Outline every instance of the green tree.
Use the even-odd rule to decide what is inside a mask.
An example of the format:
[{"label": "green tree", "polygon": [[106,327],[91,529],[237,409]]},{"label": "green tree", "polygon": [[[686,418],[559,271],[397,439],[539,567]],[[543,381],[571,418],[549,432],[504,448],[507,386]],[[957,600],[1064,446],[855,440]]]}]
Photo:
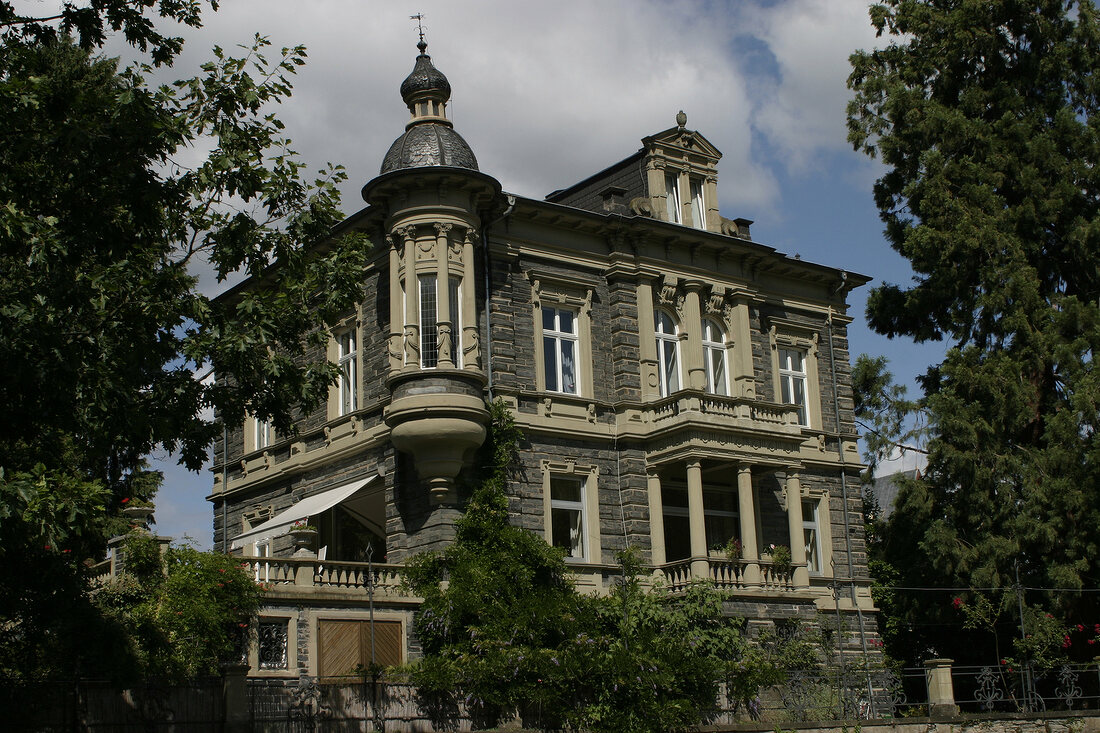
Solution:
[{"label": "green tree", "polygon": [[[345,174],[333,165],[309,178],[271,108],[291,93],[290,78],[305,59],[304,48],[285,49],[269,58],[268,41],[258,37],[239,57],[217,50],[198,76],[155,88],[146,84],[142,65],[120,70],[116,61],[94,57],[63,35],[72,29],[84,46],[96,47],[108,30],[118,29],[160,63],[170,61],[180,42],[157,33],[145,16],[151,8],[183,23],[198,24],[200,2],[103,0],[82,9],[63,5],[59,29],[45,21],[15,18],[9,3],[0,3],[0,311],[0,400],[6,405],[0,438],[0,616],[11,636],[39,649],[40,621],[61,609],[79,607],[80,559],[100,553],[123,500],[145,497],[151,481],[143,457],[161,448],[197,471],[223,424],[239,424],[247,412],[270,420],[288,434],[296,411],[309,409],[325,398],[336,367],[323,361],[324,324],[359,298],[366,244],[358,235],[330,236],[342,217],[336,187]],[[195,268],[209,266],[220,283],[238,274],[251,275],[254,285],[212,298],[198,288]],[[16,660],[43,659],[39,653],[6,646]],[[27,673],[43,671],[28,661]],[[198,158],[193,168],[178,162]]]},{"label": "green tree", "polygon": [[735,700],[748,704],[762,689],[782,682],[787,669],[816,665],[814,646],[802,637],[762,645],[749,642],[742,633],[743,621],[723,613],[724,596],[707,582],[693,583],[684,594],[673,595],[651,585],[633,549],[620,553],[621,574],[605,597],[578,593],[561,550],[549,546],[539,535],[509,524],[506,482],[522,438],[506,408],[500,402],[492,407],[493,423],[477,464],[486,467],[457,526],[456,541],[443,552],[422,554],[407,565],[406,577],[412,591],[424,599],[415,623],[424,656],[411,669],[423,701],[440,724],[456,714],[461,700],[478,726],[492,727],[518,715],[528,727],[601,731],[669,731],[691,729],[714,713],[720,683],[726,682]]},{"label": "green tree", "polygon": [[[1093,361],[1100,345],[1100,121],[1100,29],[1092,2],[989,0],[887,0],[871,7],[871,21],[886,43],[883,48],[851,56],[849,138],[855,147],[881,159],[887,169],[874,188],[890,245],[909,260],[916,275],[910,286],[882,285],[869,295],[868,316],[872,327],[885,335],[949,341],[944,360],[923,377],[920,407],[927,412],[931,432],[925,479],[905,483],[884,539],[883,554],[900,573],[904,585],[1003,587],[1014,585],[1017,568],[1024,586],[1072,589],[1098,586],[1100,539],[1100,386]],[[1058,610],[1064,620],[1096,618],[1096,601],[1091,595],[1066,592],[1028,599]],[[926,595],[905,600],[915,621],[927,624],[946,613],[951,596]]]},{"label": "green tree", "polygon": [[107,624],[114,624],[115,638],[126,644],[88,671],[126,681],[150,678],[184,680],[219,672],[219,665],[237,655],[260,603],[260,591],[250,574],[232,557],[218,553],[198,551],[189,546],[171,546],[163,550],[150,535],[136,531],[128,535],[121,549],[125,570],[93,593],[93,602]]}]

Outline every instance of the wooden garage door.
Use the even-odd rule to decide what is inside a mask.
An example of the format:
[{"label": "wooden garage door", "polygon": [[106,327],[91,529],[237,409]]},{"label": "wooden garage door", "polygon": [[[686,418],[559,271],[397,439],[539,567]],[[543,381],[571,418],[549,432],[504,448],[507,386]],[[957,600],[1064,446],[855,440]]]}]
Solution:
[{"label": "wooden garage door", "polygon": [[[319,672],[321,677],[343,676],[353,674],[357,666],[367,667],[371,660],[371,622],[355,620],[321,620],[318,625]],[[402,663],[403,640],[400,621],[374,621],[374,645],[376,662],[383,665],[398,665]]]}]

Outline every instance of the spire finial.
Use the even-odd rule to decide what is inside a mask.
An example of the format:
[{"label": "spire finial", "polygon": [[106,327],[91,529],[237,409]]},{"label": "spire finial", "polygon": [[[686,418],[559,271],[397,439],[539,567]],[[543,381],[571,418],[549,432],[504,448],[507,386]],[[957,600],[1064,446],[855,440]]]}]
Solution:
[{"label": "spire finial", "polygon": [[422,24],[422,21],[424,17],[423,13],[418,13],[409,17],[411,19],[416,20],[418,25],[419,41],[417,46],[421,54],[425,53],[427,45],[424,39],[424,32]]}]

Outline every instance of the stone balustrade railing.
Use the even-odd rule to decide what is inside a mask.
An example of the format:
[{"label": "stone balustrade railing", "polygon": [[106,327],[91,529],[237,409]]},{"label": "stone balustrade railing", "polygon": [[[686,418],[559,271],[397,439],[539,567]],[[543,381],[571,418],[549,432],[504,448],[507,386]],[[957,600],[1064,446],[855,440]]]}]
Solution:
[{"label": "stone balustrade railing", "polygon": [[[746,580],[746,569],[749,563],[741,559],[734,560],[713,557],[708,559],[709,578],[719,589],[732,590],[762,589],[766,591],[783,593],[797,590],[793,580],[793,568],[789,566],[778,566],[765,560],[757,562],[760,569],[760,583],[756,586]],[[658,573],[664,577],[664,581],[671,592],[679,592],[685,589],[692,580],[690,560],[680,560],[657,567]]]},{"label": "stone balustrade railing", "polygon": [[403,566],[395,564],[333,561],[305,558],[241,557],[242,564],[258,583],[274,588],[290,585],[326,588],[361,589],[366,591],[372,584],[375,592],[391,595],[405,595],[402,586]]},{"label": "stone balustrade railing", "polygon": [[651,404],[647,408],[650,422],[659,423],[681,415],[696,413],[719,416],[749,422],[774,429],[799,427],[798,408],[791,405],[766,402],[740,397],[730,397],[689,390],[683,390]]}]

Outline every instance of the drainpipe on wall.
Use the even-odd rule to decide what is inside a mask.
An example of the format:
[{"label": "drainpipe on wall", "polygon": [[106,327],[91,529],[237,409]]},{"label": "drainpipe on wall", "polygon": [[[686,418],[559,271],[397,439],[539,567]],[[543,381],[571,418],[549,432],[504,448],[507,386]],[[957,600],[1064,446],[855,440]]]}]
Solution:
[{"label": "drainpipe on wall", "polygon": [[514,208],[516,200],[515,195],[507,194],[508,206],[498,218],[482,227],[481,232],[482,237],[485,298],[484,306],[485,322],[485,359],[488,397],[490,403],[494,400],[493,387],[492,356],[490,295],[491,277],[491,268],[490,255],[487,237],[487,230],[494,224],[498,223],[510,215]]},{"label": "drainpipe on wall", "polygon": [[[839,407],[838,384],[833,335],[833,306],[830,304],[827,325],[830,363],[838,456],[840,461],[840,475],[842,496],[846,551],[851,602],[857,614],[861,646],[865,669],[867,667],[868,653],[863,614],[858,604],[854,574],[854,565],[852,557],[851,534],[845,460]],[[869,700],[873,709],[874,697],[868,672],[868,686]],[[846,272],[841,272],[841,282],[834,293],[844,287],[847,277]],[[839,644],[843,643],[843,639],[838,639]]]}]

